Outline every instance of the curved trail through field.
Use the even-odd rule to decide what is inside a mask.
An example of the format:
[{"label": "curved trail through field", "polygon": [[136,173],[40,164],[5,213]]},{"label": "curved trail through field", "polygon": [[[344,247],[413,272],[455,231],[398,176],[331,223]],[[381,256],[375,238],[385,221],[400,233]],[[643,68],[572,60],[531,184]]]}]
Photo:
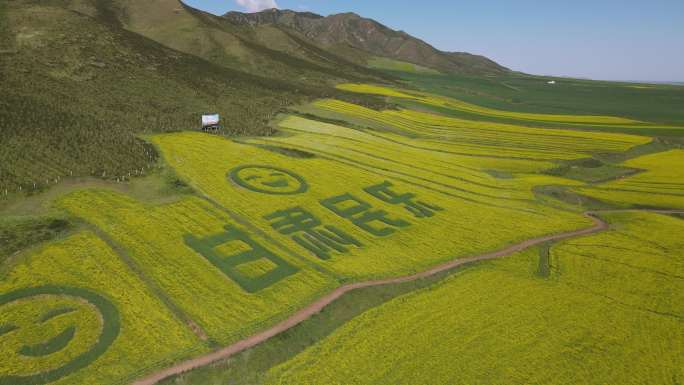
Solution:
[{"label": "curved trail through field", "polygon": [[626,209],[624,210],[605,210],[584,212],[585,216],[593,220],[594,225],[589,228],[529,239],[496,251],[478,255],[460,258],[434,267],[428,270],[408,276],[354,283],[341,286],[298,311],[279,323],[265,330],[208,354],[181,362],[175,365],[151,374],[132,383],[132,385],[153,385],[164,379],[225,359],[259,344],[291,328],[308,319],[345,294],[356,289],[407,282],[425,278],[467,264],[504,257],[547,242],[564,240],[599,233],[609,229],[609,224],[596,215],[603,213],[628,212],[647,212],[665,214],[684,214],[684,210]]}]

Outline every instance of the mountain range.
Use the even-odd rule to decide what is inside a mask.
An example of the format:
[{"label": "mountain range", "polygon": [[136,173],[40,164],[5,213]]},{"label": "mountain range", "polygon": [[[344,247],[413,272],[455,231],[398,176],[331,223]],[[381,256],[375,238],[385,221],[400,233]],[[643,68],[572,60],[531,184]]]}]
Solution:
[{"label": "mountain range", "polygon": [[269,26],[297,32],[303,35],[306,39],[342,56],[355,59],[358,64],[366,64],[369,57],[376,56],[399,60],[447,72],[475,74],[500,74],[508,71],[508,69],[484,57],[463,52],[442,52],[429,44],[402,31],[395,31],[371,19],[364,18],[354,13],[341,13],[325,17],[309,12],[298,12],[287,10],[271,9],[256,13],[230,12],[222,16],[234,24],[251,26],[255,31]]},{"label": "mountain range", "polygon": [[[269,77],[281,77],[280,74],[288,74],[287,79],[299,79],[307,81],[337,81],[340,77],[359,80],[383,76],[368,70],[367,65],[372,58],[381,57],[407,62],[441,71],[469,74],[500,74],[509,70],[486,58],[462,52],[444,52],[402,31],[395,31],[373,20],[351,13],[343,13],[325,17],[308,12],[272,9],[254,13],[230,12],[222,16],[216,16],[193,8],[178,0],[152,0],[146,1],[114,0],[109,2],[112,15],[124,28],[183,52],[197,56],[220,65]],[[102,2],[99,0],[70,0],[82,4]]]}]

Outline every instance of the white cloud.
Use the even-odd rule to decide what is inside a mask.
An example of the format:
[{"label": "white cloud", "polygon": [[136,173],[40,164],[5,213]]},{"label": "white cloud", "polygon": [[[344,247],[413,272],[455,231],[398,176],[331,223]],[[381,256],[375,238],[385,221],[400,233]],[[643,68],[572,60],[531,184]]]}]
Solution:
[{"label": "white cloud", "polygon": [[264,9],[279,8],[275,0],[236,0],[237,4],[239,5],[249,12],[256,12],[264,10]]}]

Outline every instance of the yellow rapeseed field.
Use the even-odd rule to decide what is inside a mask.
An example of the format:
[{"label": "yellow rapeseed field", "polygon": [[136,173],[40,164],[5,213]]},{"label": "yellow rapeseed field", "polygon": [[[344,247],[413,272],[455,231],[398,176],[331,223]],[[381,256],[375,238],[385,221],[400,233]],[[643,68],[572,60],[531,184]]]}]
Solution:
[{"label": "yellow rapeseed field", "polygon": [[[216,202],[249,221],[298,254],[343,279],[356,280],[415,272],[456,257],[482,252],[535,236],[587,226],[589,221],[579,215],[550,208],[535,202],[529,179],[508,179],[499,185],[495,178],[479,170],[459,165],[447,155],[422,152],[407,153],[402,157],[397,149],[386,148],[399,162],[384,159],[379,151],[376,156],[347,152],[343,138],[333,135],[297,135],[267,139],[254,139],[251,144],[243,144],[210,135],[195,133],[157,135],[153,139],[167,161],[183,179]],[[287,156],[274,149],[277,144],[282,148],[306,150],[322,154],[312,157]],[[365,138],[356,138],[359,149],[363,148]],[[450,175],[449,163],[458,171]],[[450,236],[445,236],[441,229],[448,229]]]},{"label": "yellow rapeseed field", "polygon": [[608,232],[563,243],[551,249],[551,274],[547,277],[540,275],[540,250],[530,250],[505,259],[481,264],[464,270],[437,285],[396,299],[362,314],[290,360],[270,370],[264,383],[272,385],[303,384],[355,385],[376,384],[491,384],[514,383],[552,384],[671,384],[684,377],[684,334],[680,333],[684,301],[682,239],[676,235],[684,232],[684,220],[653,214],[623,213],[607,215],[614,229]]},{"label": "yellow rapeseed field", "polygon": [[636,205],[669,208],[684,208],[684,150],[679,149],[644,156],[626,161],[622,165],[644,171],[635,175],[589,187],[576,187],[577,192],[610,202],[626,205]]},{"label": "yellow rapeseed field", "polygon": [[[551,194],[564,188],[620,205],[684,207],[684,150],[673,150],[626,161],[622,166],[643,170],[636,175],[596,185],[548,175],[544,171],[598,154],[619,153],[650,142],[651,138],[624,134],[533,128],[520,125],[472,121],[405,109],[378,111],[338,100],[319,100],[277,120],[279,135],[233,139],[196,132],[155,135],[149,138],[178,178],[198,192],[150,204],[108,189],[77,190],[56,198],[55,207],[85,221],[77,233],[9,259],[0,272],[0,383],[122,384],[164,365],[231,343],[269,327],[344,283],[415,273],[456,258],[484,253],[535,237],[589,227],[593,222],[576,212],[581,209]],[[676,332],[684,315],[682,241],[674,235],[684,232],[684,221],[667,216],[631,212],[605,214],[612,226],[609,232],[523,252],[508,259],[482,263],[459,272],[435,286],[396,299],[359,316],[307,350],[268,372],[267,383],[275,384],[549,383],[645,383],[662,383],[682,377],[683,336]],[[349,83],[340,89],[406,99],[484,116],[563,123],[642,124],[619,117],[529,114],[499,111],[432,94]],[[303,118],[306,113],[333,121],[345,120],[349,127]]]},{"label": "yellow rapeseed field", "polygon": [[[378,152],[385,158],[397,152],[416,155],[418,160],[437,157],[442,163],[462,165],[481,170],[493,169],[501,171],[522,172],[535,172],[554,167],[553,161],[584,158],[594,153],[608,153],[625,151],[635,146],[650,142],[649,138],[630,135],[583,132],[573,132],[567,135],[567,131],[547,129],[532,129],[515,126],[484,125],[480,127],[461,126],[458,122],[444,122],[439,125],[453,131],[455,136],[451,138],[422,137],[412,138],[391,132],[362,131],[293,116],[289,116],[279,122],[279,127],[290,131],[309,134],[308,138],[318,137],[313,143],[327,143],[335,141],[335,145],[343,145],[358,152]],[[268,140],[302,140],[300,135],[293,137],[275,137]],[[405,157],[390,157],[391,161],[399,162]],[[428,121],[429,114],[419,119]],[[383,123],[387,127],[391,127],[392,122]],[[345,116],[357,117],[355,112]]]},{"label": "yellow rapeseed field", "polygon": [[568,241],[551,248],[551,277],[569,285],[615,301],[632,308],[680,319],[684,318],[684,255],[684,237],[679,236],[684,232],[684,221],[667,216],[642,213],[615,213],[608,216],[616,230],[605,234]]},{"label": "yellow rapeseed field", "polygon": [[[103,298],[115,308],[115,314],[102,313],[94,304],[76,294],[62,294],[30,293],[18,301],[13,301],[0,305],[0,329],[7,327],[8,333],[0,333],[0,383],[14,383],[7,376],[24,376],[55,371],[54,384],[105,384],[117,382],[139,371],[167,365],[180,358],[206,351],[204,346],[188,327],[178,320],[106,243],[90,232],[84,231],[45,246],[28,255],[21,255],[6,268],[7,272],[0,280],[0,298],[13,293],[49,286],[62,290],[66,287],[91,292]],[[86,362],[82,368],[68,365],[81,354]],[[100,355],[90,350],[99,341],[106,343]],[[112,342],[102,333],[119,330]],[[67,331],[61,345],[58,338],[51,339]],[[74,327],[70,340],[68,333]],[[43,346],[46,340],[53,343]]]},{"label": "yellow rapeseed field", "polygon": [[362,125],[384,130],[394,130],[407,136],[442,143],[446,141],[452,142],[451,146],[476,154],[489,155],[506,155],[529,158],[546,159],[571,159],[597,152],[617,152],[624,151],[636,145],[648,143],[649,138],[624,134],[577,131],[568,130],[531,128],[518,125],[475,121],[442,116],[407,109],[378,111],[341,101],[327,99],[314,102],[311,106],[316,112],[320,111],[341,115],[345,118]]},{"label": "yellow rapeseed field", "polygon": [[[312,300],[335,285],[335,280],[280,250],[258,234],[237,224],[229,215],[200,198],[190,197],[174,203],[155,206],[144,205],[122,194],[103,190],[87,190],[70,194],[60,200],[59,204],[74,214],[96,225],[126,249],[147,277],[163,290],[167,297],[205,331],[209,337],[223,344],[229,343],[265,327]],[[250,264],[267,262],[268,257],[282,265],[286,270],[282,276],[277,276],[262,287],[258,286],[262,282]],[[274,271],[279,274],[276,263],[271,266],[255,267],[263,272]],[[226,236],[214,246],[210,237]],[[243,262],[230,267],[230,260]],[[212,249],[218,252],[215,261]]]}]

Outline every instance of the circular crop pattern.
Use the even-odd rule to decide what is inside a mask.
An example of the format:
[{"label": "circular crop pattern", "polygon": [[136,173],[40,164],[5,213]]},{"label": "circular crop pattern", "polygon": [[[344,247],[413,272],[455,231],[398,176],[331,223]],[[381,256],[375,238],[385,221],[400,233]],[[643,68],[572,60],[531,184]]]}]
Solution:
[{"label": "circular crop pattern", "polygon": [[308,190],[308,186],[305,180],[300,176],[288,170],[270,166],[244,165],[233,169],[228,173],[229,177],[233,182],[242,187],[249,190],[260,193],[278,195],[293,195],[303,193]]},{"label": "circular crop pattern", "polygon": [[21,385],[44,384],[55,381],[89,365],[106,351],[118,336],[120,329],[120,318],[116,307],[106,298],[84,289],[68,287],[44,286],[18,290],[0,295],[0,353],[2,357],[0,364],[0,385]]}]

